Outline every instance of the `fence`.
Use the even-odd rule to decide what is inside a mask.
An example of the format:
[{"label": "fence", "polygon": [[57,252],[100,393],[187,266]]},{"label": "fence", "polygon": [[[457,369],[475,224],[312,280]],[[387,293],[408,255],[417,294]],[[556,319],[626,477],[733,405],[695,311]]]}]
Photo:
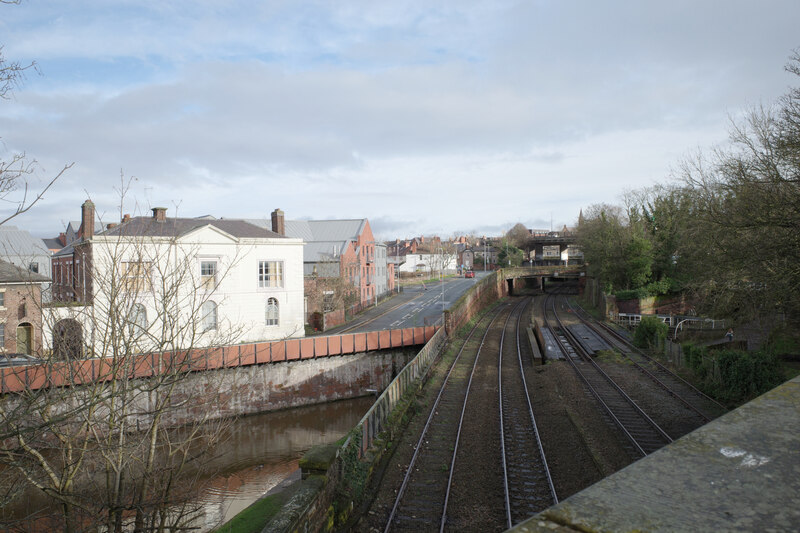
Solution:
[{"label": "fence", "polygon": [[280,341],[142,354],[123,359],[123,364],[108,357],[62,362],[49,362],[41,364],[0,368],[0,394],[51,387],[80,385],[94,382],[121,379],[147,378],[170,373],[212,370],[231,367],[304,360],[425,344],[435,336],[437,328],[433,326],[284,340]]},{"label": "fence", "polygon": [[705,329],[709,330],[725,328],[725,320],[674,315],[654,315],[623,313],[619,313],[616,315],[611,316],[612,320],[619,325],[627,327],[634,327],[638,325],[643,316],[657,317],[670,327],[681,329],[685,326],[688,329]]},{"label": "fence", "polygon": [[[374,440],[383,428],[390,414],[408,388],[417,385],[419,379],[427,370],[435,358],[447,338],[445,330],[441,327],[427,344],[420,351],[404,368],[380,396],[356,426],[361,435],[360,450],[361,455],[373,444]],[[343,445],[343,449],[350,445],[349,440]]]}]

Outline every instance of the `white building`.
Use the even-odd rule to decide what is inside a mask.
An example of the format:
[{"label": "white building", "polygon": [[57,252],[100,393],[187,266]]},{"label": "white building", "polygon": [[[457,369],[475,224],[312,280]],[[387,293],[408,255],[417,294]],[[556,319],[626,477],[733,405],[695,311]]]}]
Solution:
[{"label": "white building", "polygon": [[445,253],[443,254],[407,254],[405,257],[405,262],[400,265],[400,273],[415,273],[434,274],[444,270],[445,274],[456,272],[457,266],[457,255]]},{"label": "white building", "polygon": [[153,217],[134,217],[74,246],[85,257],[91,273],[85,290],[89,295],[83,305],[59,307],[53,309],[53,345],[59,342],[59,332],[74,331],[79,323],[84,345],[94,347],[95,355],[103,355],[113,348],[109,333],[114,330],[135,339],[141,351],[181,347],[281,339],[304,336],[303,295],[303,243],[301,239],[288,238],[240,220],[219,220],[211,218],[167,218],[165,208],[153,208]]}]

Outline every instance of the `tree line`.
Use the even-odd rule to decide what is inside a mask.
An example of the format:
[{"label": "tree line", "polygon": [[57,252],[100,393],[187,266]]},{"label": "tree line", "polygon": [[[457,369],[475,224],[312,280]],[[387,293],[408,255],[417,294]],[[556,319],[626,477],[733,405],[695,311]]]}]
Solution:
[{"label": "tree line", "polygon": [[[600,280],[605,290],[621,297],[637,297],[681,292],[692,297],[699,312],[742,321],[767,316],[783,315],[788,320],[798,320],[800,308],[800,87],[794,86],[772,104],[753,107],[741,120],[731,121],[728,145],[693,155],[683,160],[669,182],[627,193],[621,205],[596,204],[588,208],[579,219],[578,241],[583,251],[589,274]],[[800,77],[800,51],[795,50],[785,70]]]}]

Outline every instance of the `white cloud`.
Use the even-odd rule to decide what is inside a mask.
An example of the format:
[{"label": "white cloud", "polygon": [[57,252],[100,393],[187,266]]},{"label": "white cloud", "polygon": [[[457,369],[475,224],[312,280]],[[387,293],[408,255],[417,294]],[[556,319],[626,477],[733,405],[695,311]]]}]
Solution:
[{"label": "white cloud", "polygon": [[622,191],[666,179],[670,166],[689,150],[725,140],[727,113],[779,96],[792,81],[781,69],[796,41],[795,21],[800,13],[797,2],[729,2],[724,9],[705,3],[648,4],[575,2],[342,2],[189,2],[94,2],[27,2],[20,6],[1,6],[0,28],[8,57],[38,59],[46,76],[31,76],[10,102],[0,102],[0,135],[8,151],[24,150],[44,165],[43,177],[74,160],[76,165],[48,196],[46,205],[17,223],[45,236],[58,234],[60,222],[76,218],[87,192],[111,214],[119,203],[112,192],[121,172],[138,177],[131,192],[143,210],[150,204],[177,206],[184,215],[263,216],[279,206],[291,217],[369,217],[384,236],[463,231],[509,226],[520,220],[531,225],[573,223],[581,206],[614,201]]}]

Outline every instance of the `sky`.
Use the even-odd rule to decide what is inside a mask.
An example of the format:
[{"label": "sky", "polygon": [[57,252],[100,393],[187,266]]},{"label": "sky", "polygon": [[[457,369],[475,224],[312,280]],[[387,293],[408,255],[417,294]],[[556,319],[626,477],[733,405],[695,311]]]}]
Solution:
[{"label": "sky", "polygon": [[[376,237],[386,240],[421,235],[500,234],[519,222],[537,230],[575,224],[580,210],[597,203],[618,203],[624,192],[668,181],[681,159],[726,143],[730,124],[753,106],[772,103],[798,81],[783,70],[793,50],[800,48],[800,1],[781,1],[484,1],[273,1],[23,0],[20,5],[0,5],[0,43],[6,61],[37,64],[7,100],[0,100],[0,160],[23,152],[38,163],[29,180],[32,191],[68,164],[73,164],[35,208],[11,222],[40,237],[54,237],[80,215],[80,204],[92,198],[103,223],[117,222],[121,213],[149,216],[152,206],[168,207],[167,216],[243,218],[266,218],[277,207],[290,219],[368,218]],[[10,208],[0,202],[0,216]]]}]

